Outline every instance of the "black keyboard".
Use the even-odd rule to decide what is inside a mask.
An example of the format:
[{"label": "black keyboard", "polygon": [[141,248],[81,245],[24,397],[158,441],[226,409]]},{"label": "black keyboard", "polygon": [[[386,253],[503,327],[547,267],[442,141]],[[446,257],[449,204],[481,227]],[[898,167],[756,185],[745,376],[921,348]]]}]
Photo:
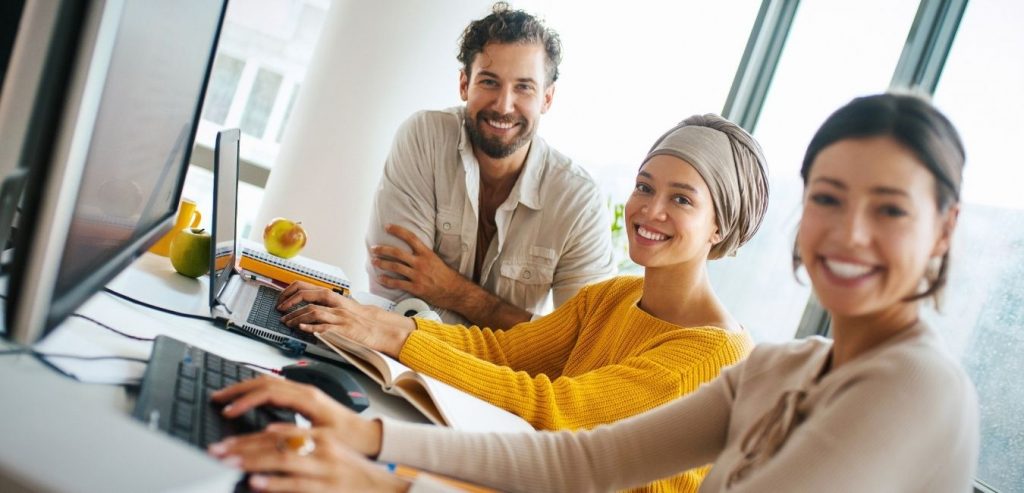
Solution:
[{"label": "black keyboard", "polygon": [[[266,286],[259,286],[255,300],[248,317],[247,322],[258,327],[265,328],[281,334],[287,335],[311,344],[315,344],[319,341],[310,333],[289,327],[281,321],[282,314],[276,309],[277,301],[280,292]],[[291,312],[307,305],[307,302],[300,302],[287,311]]]},{"label": "black keyboard", "polygon": [[175,437],[202,448],[229,436],[262,430],[269,423],[279,421],[295,422],[295,414],[290,411],[265,407],[252,410],[235,419],[225,419],[221,413],[222,406],[211,402],[209,396],[215,391],[243,380],[256,377],[258,373],[247,367],[166,336],[158,336],[155,341],[133,414],[135,418]]}]

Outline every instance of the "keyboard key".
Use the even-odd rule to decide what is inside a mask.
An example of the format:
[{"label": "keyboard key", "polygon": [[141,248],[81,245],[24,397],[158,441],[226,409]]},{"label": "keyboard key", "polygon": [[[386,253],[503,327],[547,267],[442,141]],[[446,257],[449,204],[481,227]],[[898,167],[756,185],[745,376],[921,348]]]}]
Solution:
[{"label": "keyboard key", "polygon": [[179,400],[184,402],[191,403],[195,402],[195,396],[196,386],[195,381],[191,380],[183,379],[179,381],[177,396]]},{"label": "keyboard key", "polygon": [[193,380],[197,378],[198,374],[198,367],[192,364],[182,364],[179,373],[184,377]]},{"label": "keyboard key", "polygon": [[178,401],[175,406],[174,418],[175,424],[178,428],[187,429],[191,429],[193,424],[193,418],[194,406],[190,404]]}]

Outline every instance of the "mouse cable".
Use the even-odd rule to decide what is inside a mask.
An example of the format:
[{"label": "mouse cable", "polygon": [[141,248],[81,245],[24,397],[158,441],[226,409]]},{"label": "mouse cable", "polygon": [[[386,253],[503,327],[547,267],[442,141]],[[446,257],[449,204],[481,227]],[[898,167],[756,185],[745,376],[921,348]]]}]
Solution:
[{"label": "mouse cable", "polygon": [[[155,341],[155,337],[151,338],[137,336],[123,332],[88,316],[77,313],[74,313],[70,316],[75,316],[89,321],[101,327],[127,338],[139,341],[151,342]],[[238,361],[237,363],[270,372],[275,374],[279,374],[280,370],[246,362]],[[0,354],[4,354],[1,351]]]},{"label": "mouse cable", "polygon": [[0,356],[20,354],[28,354],[37,360],[44,366],[57,373],[62,376],[78,382],[84,382],[79,377],[62,369],[51,362],[48,358],[62,359],[75,359],[88,361],[111,360],[120,360],[148,364],[148,360],[140,358],[120,356],[90,356],[54,353],[45,353],[38,351],[26,346],[22,346],[15,349],[0,351]]},{"label": "mouse cable", "polygon": [[88,316],[77,313],[72,313],[71,316],[82,318],[112,332],[127,338],[139,341],[153,342],[156,338],[137,336],[123,332]]},{"label": "mouse cable", "polygon": [[107,293],[135,304],[148,308],[166,313],[177,316],[205,321],[213,323],[216,323],[216,319],[212,317],[186,313],[176,311],[161,307],[139,300],[135,299],[109,288],[104,287],[103,291]]}]

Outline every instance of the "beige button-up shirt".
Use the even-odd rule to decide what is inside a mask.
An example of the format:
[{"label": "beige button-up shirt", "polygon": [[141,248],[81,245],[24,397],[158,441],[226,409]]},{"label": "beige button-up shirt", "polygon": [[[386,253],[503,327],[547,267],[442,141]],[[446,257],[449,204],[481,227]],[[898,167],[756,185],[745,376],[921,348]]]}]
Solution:
[{"label": "beige button-up shirt", "polygon": [[[614,275],[610,230],[610,214],[594,181],[584,170],[547,145],[540,137],[534,137],[523,169],[507,200],[496,210],[497,233],[486,254],[480,275],[480,286],[508,302],[540,316],[544,310],[549,292],[556,307],[574,295],[582,286]],[[411,230],[445,262],[467,278],[472,278],[478,226],[480,169],[464,126],[464,107],[456,107],[441,111],[420,111],[409,118],[397,131],[376,195],[366,241],[368,246],[386,244],[408,248],[402,241],[384,232],[386,224],[396,224]],[[380,271],[367,262],[371,292],[397,301],[409,297],[406,293],[385,288],[375,281]],[[447,323],[464,323],[462,316],[441,310],[441,317]]]}]

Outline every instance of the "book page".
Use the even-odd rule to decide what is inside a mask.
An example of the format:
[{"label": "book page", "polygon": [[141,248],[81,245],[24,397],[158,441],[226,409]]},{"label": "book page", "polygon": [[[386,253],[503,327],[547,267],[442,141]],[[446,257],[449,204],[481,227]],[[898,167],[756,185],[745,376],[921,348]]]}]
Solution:
[{"label": "book page", "polygon": [[[437,409],[443,424],[460,431],[505,432],[535,431],[533,427],[521,417],[427,375],[420,373],[412,372],[401,375],[394,387],[411,402],[416,398],[425,399],[424,393],[429,395],[429,399]],[[415,384],[409,383],[415,380]]]},{"label": "book page", "polygon": [[[320,332],[314,335],[337,352],[348,359],[363,360],[363,365],[357,364],[354,360],[352,363],[380,383],[385,391],[390,391],[396,376],[406,372],[413,372],[411,369],[390,357],[333,331]],[[368,363],[373,368],[365,368]]]},{"label": "book page", "polygon": [[381,387],[387,392],[400,395],[436,424],[449,426],[455,429],[466,431],[533,431],[532,426],[520,417],[431,377],[417,372],[386,355],[332,331],[314,334],[373,379],[383,382]]}]

